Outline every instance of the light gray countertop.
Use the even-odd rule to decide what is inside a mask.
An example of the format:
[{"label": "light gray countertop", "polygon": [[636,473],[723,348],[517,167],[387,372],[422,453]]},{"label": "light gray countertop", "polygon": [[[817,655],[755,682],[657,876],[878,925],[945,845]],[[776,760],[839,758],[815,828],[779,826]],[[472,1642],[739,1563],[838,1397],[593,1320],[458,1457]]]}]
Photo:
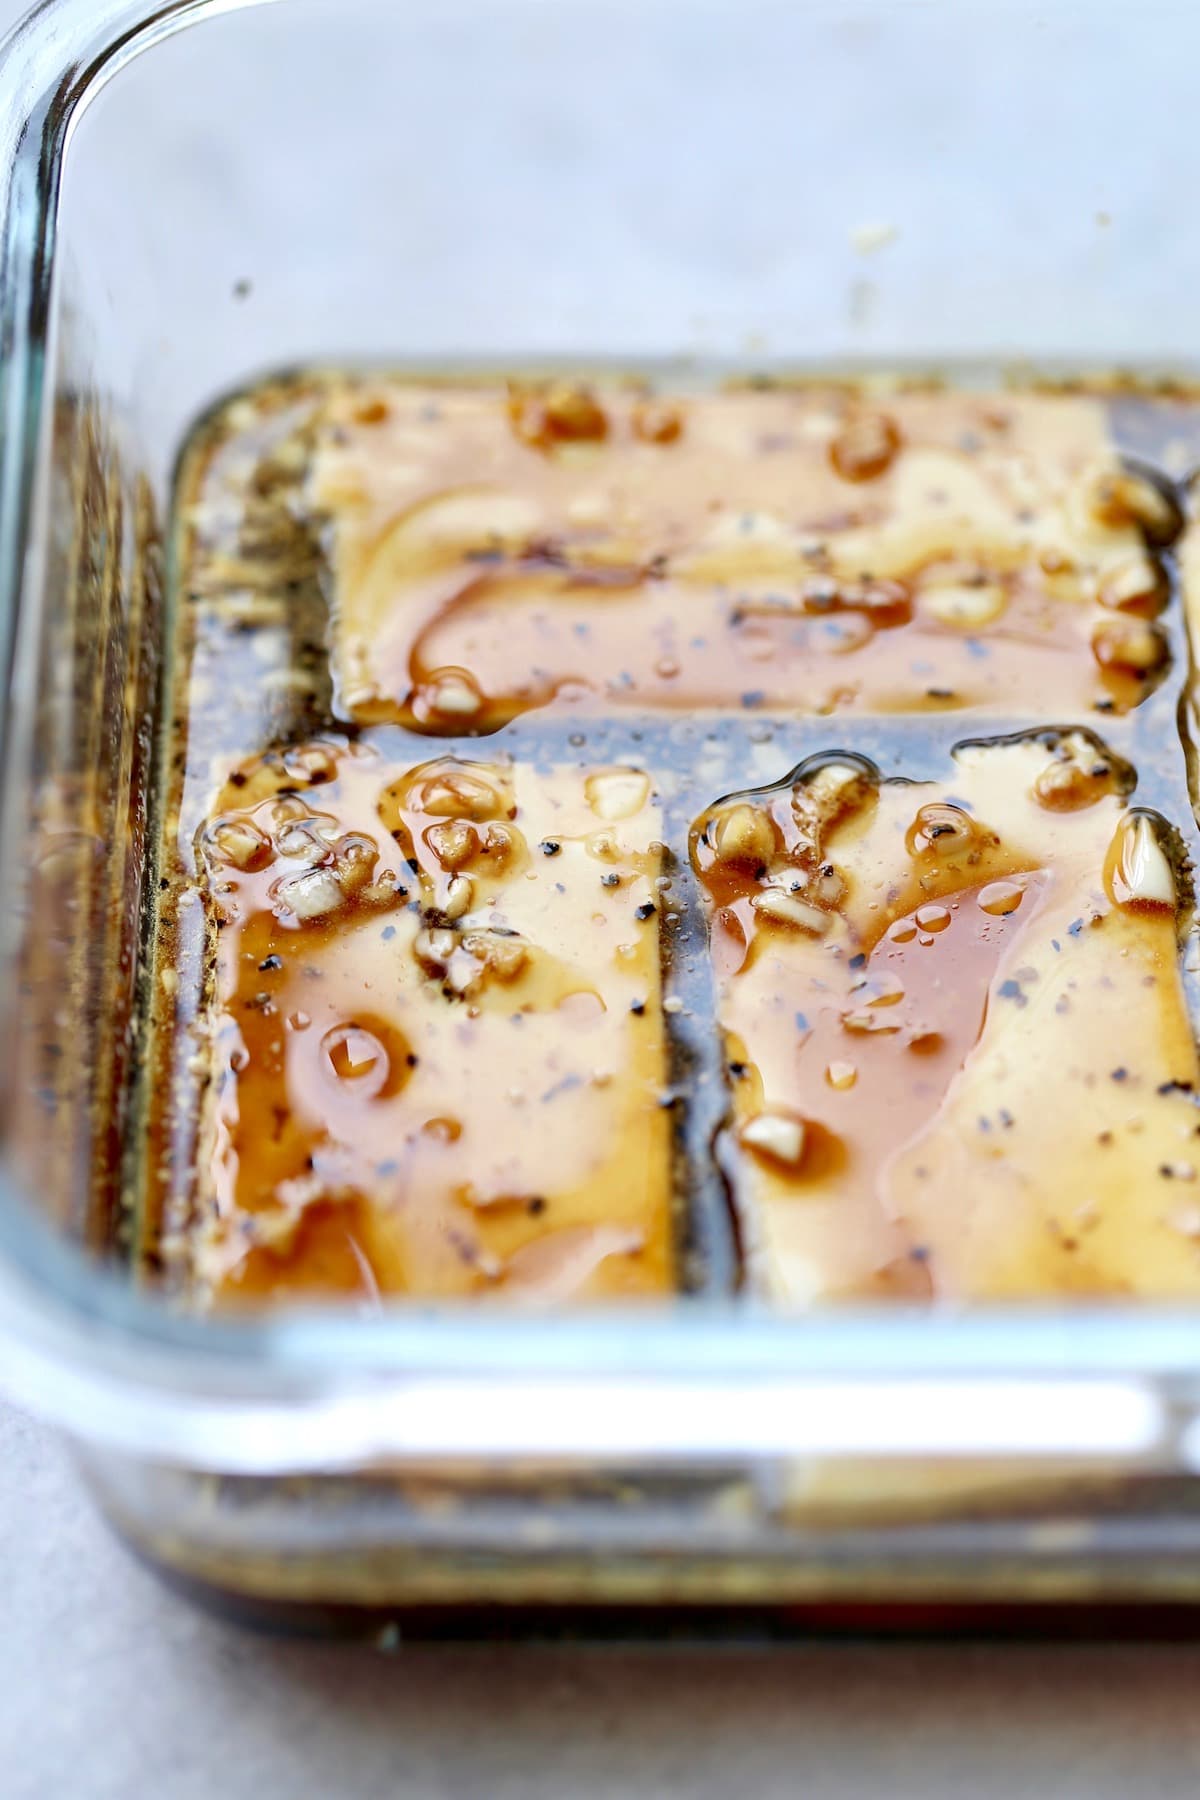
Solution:
[{"label": "light gray countertop", "polygon": [[1200,1644],[826,1644],[785,1646],[403,1645],[390,1655],[364,1648],[271,1640],[213,1622],[162,1588],[107,1534],[59,1441],[17,1413],[0,1406],[0,1793],[9,1800],[375,1800],[375,1796],[453,1796],[455,1800],[621,1800],[643,1796],[922,1800],[1157,1800],[1200,1791]]}]

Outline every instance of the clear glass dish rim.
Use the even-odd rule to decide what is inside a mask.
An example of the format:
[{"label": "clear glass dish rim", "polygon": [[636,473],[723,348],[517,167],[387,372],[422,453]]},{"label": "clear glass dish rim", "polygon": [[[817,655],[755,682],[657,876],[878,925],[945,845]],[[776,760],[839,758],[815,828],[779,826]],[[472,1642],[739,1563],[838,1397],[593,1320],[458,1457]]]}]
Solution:
[{"label": "clear glass dish rim", "polygon": [[[706,1390],[725,1411],[775,1383],[799,1401],[831,1380],[875,1397],[880,1423],[907,1383],[954,1385],[967,1408],[982,1405],[997,1382],[1024,1383],[1034,1412],[1051,1374],[1104,1401],[1137,1392],[1158,1402],[1154,1442],[1179,1441],[1166,1412],[1187,1402],[1200,1364],[1200,1310],[1153,1306],[1092,1307],[1071,1312],[1015,1306],[971,1313],[856,1310],[787,1319],[746,1301],[683,1300],[668,1312],[520,1316],[399,1306],[367,1319],[322,1311],[216,1322],[183,1316],[62,1244],[0,1173],[0,1375],[11,1393],[83,1438],[127,1451],[211,1467],[231,1462],[250,1470],[349,1465],[366,1455],[413,1449],[411,1413],[373,1427],[346,1412],[349,1402],[416,1379],[476,1385],[459,1396],[457,1450],[485,1454],[469,1420],[481,1392],[522,1381],[581,1401],[615,1382],[641,1414],[647,1449],[658,1410],[684,1391]],[[64,151],[83,108],[123,65],[190,23],[289,0],[43,0],[0,45],[0,164],[4,212],[0,247],[0,414],[0,624],[6,705],[43,406],[43,378],[54,266],[55,217]],[[731,1416],[696,1438],[695,1454],[748,1448]],[[1053,1455],[1053,1426],[1045,1406],[1023,1454]],[[812,1450],[825,1441],[801,1422],[777,1449]],[[1106,1455],[1142,1457],[1150,1440],[1132,1430],[1126,1449],[1105,1439]],[[271,1428],[299,1418],[308,1435],[267,1442]],[[942,1452],[964,1453],[961,1436],[950,1430]],[[265,1439],[244,1449],[249,1418]],[[508,1449],[528,1447],[515,1428]],[[932,1448],[917,1431],[911,1448]],[[551,1427],[539,1449],[555,1447]]]}]

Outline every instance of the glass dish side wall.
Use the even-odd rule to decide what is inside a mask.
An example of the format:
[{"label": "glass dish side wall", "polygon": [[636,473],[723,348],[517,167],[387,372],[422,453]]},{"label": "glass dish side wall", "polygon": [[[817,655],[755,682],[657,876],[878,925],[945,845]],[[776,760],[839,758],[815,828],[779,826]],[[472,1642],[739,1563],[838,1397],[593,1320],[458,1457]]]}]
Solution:
[{"label": "glass dish side wall", "polygon": [[[776,366],[1194,365],[1193,293],[1200,249],[1174,199],[1195,185],[1186,82],[1200,27],[1170,8],[1134,20],[1116,7],[817,6],[455,4],[425,11],[286,0],[273,6],[52,4],[11,51],[8,82],[27,119],[7,216],[2,571],[12,603],[22,580],[8,745],[5,879],[14,883],[34,843],[37,892],[9,901],[36,977],[33,1013],[8,1002],[9,1166],[64,1234],[121,1260],[121,1099],[126,1096],[144,811],[152,800],[150,716],[164,614],[156,561],[177,447],[207,404],[265,370],[322,357],[505,365],[537,359]],[[725,1312],[658,1349],[616,1353],[623,1324],[600,1320],[563,1340],[555,1326],[433,1322],[422,1338],[377,1326],[190,1334],[62,1262],[63,1280],[43,1297],[65,1320],[44,1402],[89,1441],[88,1468],[114,1518],[154,1556],[204,1584],[271,1598],[393,1606],[419,1598],[774,1599],[852,1592],[1180,1593],[1193,1553],[1191,1451],[1176,1432],[1163,1373],[1188,1414],[1197,1335],[1191,1322],[1122,1320],[1105,1340],[1118,1394],[1099,1385],[1098,1337],[1051,1328],[1034,1354],[1021,1316],[983,1325],[965,1367],[939,1321],[922,1322],[919,1364],[977,1382],[1016,1363],[1038,1430],[978,1450],[1004,1499],[981,1508],[958,1412],[942,1425],[957,1498],[946,1507],[945,1464],[888,1442],[888,1420],[927,1401],[884,1322],[846,1319],[818,1344],[801,1323],[757,1342]],[[819,1378],[891,1369],[899,1386],[865,1394],[856,1452],[892,1496],[890,1526],[834,1524],[802,1500],[795,1455],[836,1451],[817,1423]],[[512,1429],[480,1450],[490,1476],[454,1477],[405,1409],[414,1375],[438,1380],[456,1366],[490,1370],[492,1411]],[[585,1424],[556,1480],[494,1475],[555,1440],[541,1380],[557,1371]],[[1100,1409],[1092,1437],[1061,1462],[1070,1406],[1051,1407],[1040,1377],[1072,1365]],[[795,1435],[782,1415],[758,1443],[738,1427],[790,1343]],[[700,1377],[719,1371],[709,1429],[676,1430],[666,1465],[651,1445],[692,1391],[699,1347]],[[607,1359],[636,1450],[615,1455],[585,1378]],[[504,1404],[520,1371],[533,1380],[542,1436],[531,1448]],[[1087,1523],[1069,1544],[1036,1533],[1065,1499]],[[345,1480],[349,1469],[412,1464],[424,1454],[422,1479]],[[443,1415],[477,1451],[479,1393]],[[1132,94],[1155,96],[1138,133],[1116,130]],[[5,1241],[18,1236],[17,1203],[5,1197]],[[138,1357],[155,1366],[156,1392],[139,1388]],[[1127,1430],[1102,1425],[1127,1401]]]}]

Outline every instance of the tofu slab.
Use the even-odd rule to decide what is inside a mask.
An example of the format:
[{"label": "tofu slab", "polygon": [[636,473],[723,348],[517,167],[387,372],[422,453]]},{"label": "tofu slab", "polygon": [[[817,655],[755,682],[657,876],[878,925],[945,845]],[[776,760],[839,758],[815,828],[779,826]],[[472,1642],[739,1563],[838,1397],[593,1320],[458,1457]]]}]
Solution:
[{"label": "tofu slab", "polygon": [[1180,525],[1173,498],[1150,476],[1118,465],[1103,398],[1078,395],[856,390],[828,386],[709,392],[656,401],[628,385],[430,385],[392,379],[333,388],[317,428],[308,502],[326,523],[334,667],[341,711],[360,722],[399,721],[435,732],[491,731],[524,712],[758,708],[807,715],[968,711],[1051,721],[1134,708],[1162,676],[1169,652],[1155,621],[1169,594],[1158,552]]},{"label": "tofu slab", "polygon": [[1197,1059],[1180,975],[1178,917],[1189,900],[1177,837],[1163,818],[1129,803],[1132,774],[1092,735],[1076,732],[964,746],[943,782],[889,781],[855,758],[814,759],[786,785],[721,804],[696,821],[692,854],[710,898],[712,948],[735,1110],[727,1157],[758,1286],[791,1306],[882,1294],[954,1300],[1080,1296],[1190,1297],[1200,1293],[1200,1120]]},{"label": "tofu slab", "polygon": [[515,1304],[646,1296],[673,1289],[668,1114],[663,1108],[664,1042],[659,963],[659,814],[648,775],[631,768],[572,770],[439,758],[416,767],[397,766],[370,748],[322,739],[236,768],[198,840],[215,933],[211,1093],[192,1272],[197,1291],[218,1303],[341,1296],[492,1297]]}]

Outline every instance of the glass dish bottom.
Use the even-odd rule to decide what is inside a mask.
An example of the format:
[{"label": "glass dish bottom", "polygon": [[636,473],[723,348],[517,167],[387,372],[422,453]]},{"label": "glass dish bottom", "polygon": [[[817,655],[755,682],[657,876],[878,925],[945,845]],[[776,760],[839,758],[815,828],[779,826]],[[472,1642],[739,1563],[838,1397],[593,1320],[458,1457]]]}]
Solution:
[{"label": "glass dish bottom", "polygon": [[1040,1475],[1033,1487],[1002,1486],[966,1501],[897,1505],[857,1524],[756,1504],[753,1479],[666,1478],[655,1488],[612,1481],[608,1523],[601,1529],[597,1478],[573,1484],[538,1478],[541,1502],[518,1484],[481,1496],[471,1479],[454,1473],[262,1479],[204,1476],[81,1451],[87,1481],[119,1536],[164,1579],[216,1613],[276,1630],[375,1636],[392,1624],[424,1636],[584,1631],[598,1635],[850,1631],[1084,1632],[1111,1628],[1186,1632],[1200,1619],[1200,1510],[1188,1479],[1159,1475],[1076,1482]]}]

